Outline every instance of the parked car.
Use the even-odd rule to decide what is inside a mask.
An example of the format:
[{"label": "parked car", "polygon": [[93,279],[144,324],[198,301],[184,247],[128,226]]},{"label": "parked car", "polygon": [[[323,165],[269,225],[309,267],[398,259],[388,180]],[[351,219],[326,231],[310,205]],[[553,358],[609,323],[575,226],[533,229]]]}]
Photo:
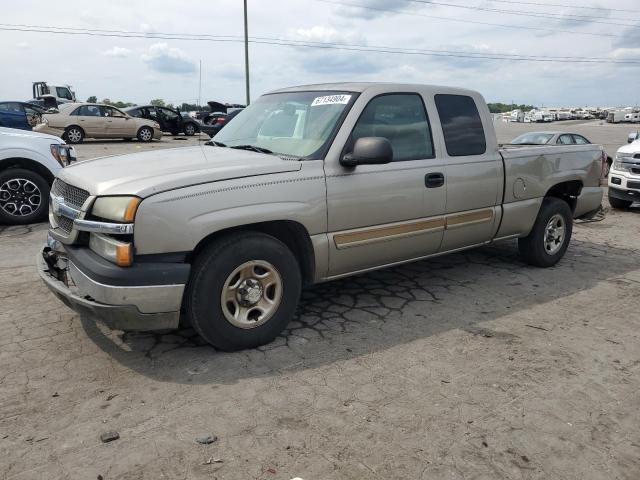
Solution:
[{"label": "parked car", "polygon": [[201,131],[207,134],[211,139],[223,128],[237,115],[243,110],[241,109],[237,109],[227,114],[221,113],[211,115],[208,120],[210,123],[206,124],[202,124],[200,127]]},{"label": "parked car", "polygon": [[56,174],[76,158],[74,150],[58,137],[32,132],[0,127],[0,224],[28,224],[43,220],[47,217],[50,187]]},{"label": "parked car", "polygon": [[616,153],[615,160],[611,168],[608,183],[608,197],[610,205],[614,208],[619,209],[629,208],[633,202],[640,201],[640,140],[636,140],[631,143],[620,147]]},{"label": "parked car", "polygon": [[126,330],[151,330],[177,327],[181,312],[205,340],[223,351],[249,348],[272,341],[286,326],[295,311],[303,284],[310,284],[517,237],[521,255],[528,264],[548,268],[562,259],[571,239],[573,218],[591,215],[600,208],[603,193],[600,185],[601,149],[595,145],[498,147],[490,113],[480,93],[455,88],[385,83],[341,83],[287,88],[261,96],[205,146],[144,152],[81,163],[61,171],[54,185],[60,195],[51,217],[48,244],[40,258],[38,270],[49,289],[71,308],[104,320],[110,326]]},{"label": "parked car", "polygon": [[[528,132],[517,137],[510,142],[511,145],[570,145],[575,144],[580,145],[592,143],[587,138],[581,135],[573,133],[558,131],[542,131],[540,132]],[[603,149],[604,160],[606,164],[603,174],[606,177],[609,173],[613,160]]]},{"label": "parked car", "polygon": [[34,127],[34,131],[60,136],[72,144],[80,143],[86,138],[123,138],[129,140],[136,137],[143,142],[148,142],[162,137],[162,130],[157,122],[141,118],[135,118],[112,106],[92,103],[68,103],[60,105],[58,113],[47,113],[43,115],[42,122]]},{"label": "parked car", "polygon": [[167,107],[159,107],[151,105],[131,107],[123,110],[129,115],[138,118],[143,118],[157,122],[160,126],[163,132],[168,132],[173,135],[177,135],[183,133],[188,136],[192,136],[200,131],[200,125],[196,120],[182,115],[179,111],[171,109]]},{"label": "parked car", "polygon": [[13,101],[4,101],[0,103],[0,127],[5,127],[26,130],[30,130],[41,121],[41,116],[46,110],[42,107],[25,102]]}]

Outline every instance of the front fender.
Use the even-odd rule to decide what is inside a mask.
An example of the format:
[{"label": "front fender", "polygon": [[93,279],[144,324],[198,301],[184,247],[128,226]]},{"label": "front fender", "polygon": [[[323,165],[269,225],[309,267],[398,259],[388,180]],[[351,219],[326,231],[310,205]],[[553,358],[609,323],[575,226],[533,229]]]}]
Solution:
[{"label": "front fender", "polygon": [[157,194],[143,200],[136,214],[134,240],[137,254],[148,254],[192,251],[201,240],[215,232],[235,227],[264,222],[282,220],[294,221],[304,226],[310,235],[327,232],[326,191],[322,162],[304,162],[310,164],[298,171],[279,174],[267,175],[204,184]]}]

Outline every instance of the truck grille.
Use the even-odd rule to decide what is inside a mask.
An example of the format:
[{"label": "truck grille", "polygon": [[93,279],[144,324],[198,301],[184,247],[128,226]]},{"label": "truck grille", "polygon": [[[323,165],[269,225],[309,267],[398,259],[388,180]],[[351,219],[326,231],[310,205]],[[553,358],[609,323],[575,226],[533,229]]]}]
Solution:
[{"label": "truck grille", "polygon": [[75,208],[80,209],[89,196],[90,195],[87,191],[68,184],[59,179],[56,179],[52,186],[51,192],[57,196],[63,197],[66,204]]},{"label": "truck grille", "polygon": [[[76,209],[80,210],[90,194],[85,190],[79,188],[68,184],[59,179],[56,179],[53,184],[51,190],[52,195],[64,198],[63,199],[65,204]],[[60,215],[54,214],[55,223],[58,229],[64,232],[65,236],[69,236],[73,229],[73,219]]]}]

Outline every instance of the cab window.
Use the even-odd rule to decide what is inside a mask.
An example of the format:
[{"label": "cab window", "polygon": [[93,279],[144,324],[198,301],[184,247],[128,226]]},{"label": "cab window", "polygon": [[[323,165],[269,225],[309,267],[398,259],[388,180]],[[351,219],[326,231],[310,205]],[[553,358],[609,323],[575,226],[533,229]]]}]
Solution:
[{"label": "cab window", "polygon": [[434,151],[430,126],[422,98],[417,94],[398,94],[386,94],[373,98],[364,109],[353,130],[350,141],[352,147],[358,138],[369,137],[383,137],[388,139],[391,144],[393,152],[393,161],[403,161],[434,158]]},{"label": "cab window", "polygon": [[465,95],[439,94],[435,96],[435,101],[443,131],[447,153],[451,156],[459,156],[480,155],[486,152],[486,139],[480,115],[474,100],[470,97]]},{"label": "cab window", "polygon": [[72,101],[72,97],[70,92],[68,88],[60,87],[56,87],[56,89],[57,97],[67,99]]}]

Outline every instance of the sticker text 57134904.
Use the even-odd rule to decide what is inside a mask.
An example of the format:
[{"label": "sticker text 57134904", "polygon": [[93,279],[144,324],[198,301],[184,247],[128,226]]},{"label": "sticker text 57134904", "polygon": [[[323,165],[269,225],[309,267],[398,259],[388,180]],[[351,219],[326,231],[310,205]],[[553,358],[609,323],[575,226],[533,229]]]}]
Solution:
[{"label": "sticker text 57134904", "polygon": [[350,95],[330,95],[326,96],[316,97],[311,104],[311,106],[317,106],[335,104],[347,104],[352,96]]}]

